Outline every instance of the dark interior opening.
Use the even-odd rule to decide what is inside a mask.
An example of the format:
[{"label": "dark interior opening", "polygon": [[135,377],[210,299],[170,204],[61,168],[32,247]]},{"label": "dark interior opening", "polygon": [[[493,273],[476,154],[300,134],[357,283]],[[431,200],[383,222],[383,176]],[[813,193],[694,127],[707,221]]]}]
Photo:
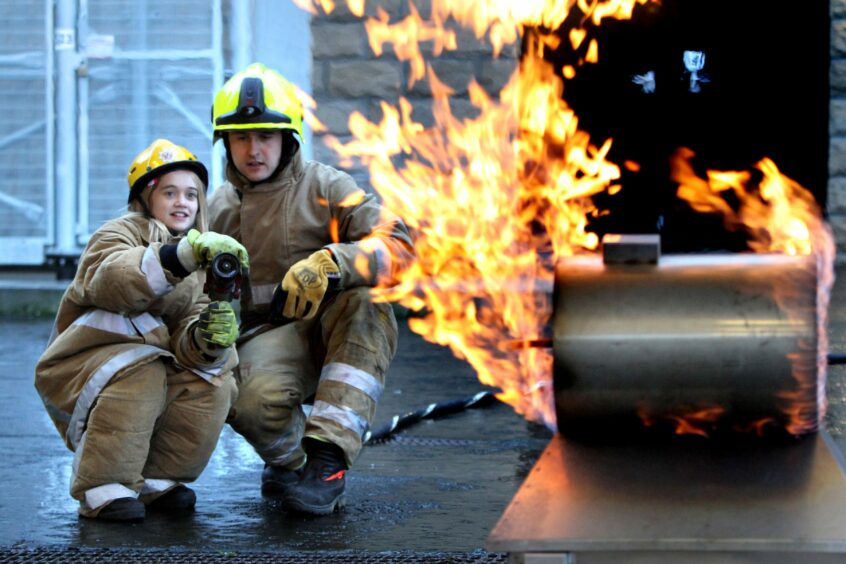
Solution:
[{"label": "dark interior opening", "polygon": [[[580,66],[574,79],[565,81],[564,98],[580,118],[580,128],[588,132],[597,147],[607,138],[614,139],[609,159],[622,167],[621,190],[617,195],[596,197],[597,204],[611,214],[591,221],[590,229],[598,233],[661,233],[664,252],[740,251],[746,249],[746,235],[727,232],[718,218],[696,213],[675,197],[676,187],[669,178],[669,158],[678,147],[688,147],[695,152],[694,166],[701,175],[706,170],[752,170],[754,164],[766,156],[773,160],[781,172],[810,190],[824,210],[828,175],[828,134],[830,17],[828,1],[800,2],[765,0],[663,0],[636,7],[632,21],[605,20],[600,27],[589,27],[589,35],[599,41],[599,63]],[[575,60],[567,39],[568,24],[561,29],[565,45],[547,58],[558,68]],[[685,51],[704,54],[704,62],[693,84],[684,60]],[[637,173],[622,165],[629,160],[641,165]],[[648,93],[648,75],[654,76],[654,90]]]}]

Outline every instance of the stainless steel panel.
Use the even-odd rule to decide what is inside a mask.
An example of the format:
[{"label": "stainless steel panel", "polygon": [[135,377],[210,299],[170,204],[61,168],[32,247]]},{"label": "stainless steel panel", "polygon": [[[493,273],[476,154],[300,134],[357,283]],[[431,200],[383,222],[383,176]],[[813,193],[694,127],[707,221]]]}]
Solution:
[{"label": "stainless steel panel", "polygon": [[[575,553],[575,562],[640,562],[637,557],[670,553],[685,555],[677,561],[710,562],[707,555],[738,555],[737,562],[787,562],[791,554],[799,561],[834,561],[831,554],[846,559],[846,480],[839,455],[827,434],[823,431],[796,440],[792,444],[751,442],[742,445],[703,440],[697,437],[679,437],[674,443],[656,443],[647,448],[637,444],[598,445],[555,436],[489,536],[486,550],[523,554]],[[617,560],[601,559],[616,553]]]},{"label": "stainless steel panel", "polygon": [[640,427],[642,421],[676,430],[685,419],[710,433],[755,428],[786,428],[794,435],[813,431],[819,426],[825,351],[818,350],[816,265],[812,257],[749,255],[683,255],[661,257],[659,265],[604,265],[600,256],[568,258],[557,264],[554,299],[554,384],[559,431],[565,434],[599,431],[619,432]]}]

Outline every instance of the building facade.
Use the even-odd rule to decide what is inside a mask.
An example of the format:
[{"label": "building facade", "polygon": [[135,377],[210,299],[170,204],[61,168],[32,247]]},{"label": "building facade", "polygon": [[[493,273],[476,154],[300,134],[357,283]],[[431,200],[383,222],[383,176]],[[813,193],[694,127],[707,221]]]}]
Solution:
[{"label": "building facade", "polygon": [[[431,121],[431,98],[425,80],[408,87],[410,67],[388,51],[377,58],[369,46],[363,18],[351,14],[342,0],[331,14],[309,15],[289,1],[259,0],[180,0],[164,5],[147,0],[7,0],[0,4],[0,97],[6,117],[0,145],[0,266],[56,264],[79,253],[90,235],[103,221],[120,213],[125,203],[125,174],[129,159],[156,137],[167,137],[192,149],[212,170],[212,185],[220,181],[222,173],[221,149],[212,147],[209,113],[212,94],[230,73],[257,59],[279,70],[317,101],[317,115],[328,131],[306,139],[306,155],[328,163],[338,163],[336,155],[321,142],[325,133],[349,141],[349,115],[356,110],[372,121],[380,120],[382,100],[395,105],[401,95],[414,104],[414,118],[427,126]],[[846,0],[830,0],[827,25],[830,29],[828,93],[828,174],[822,201],[836,237],[840,256],[846,256]],[[466,86],[471,76],[493,96],[505,83],[519,62],[519,45],[510,45],[496,58],[489,43],[475,38],[471,31],[457,28],[458,50],[445,52],[431,62],[438,77],[455,91],[451,108],[456,117],[474,115]],[[394,22],[410,14],[407,0],[366,0],[365,16],[377,17],[382,9]],[[366,169],[354,166],[349,170],[365,187],[368,183]],[[415,2],[425,16],[428,2]]]}]

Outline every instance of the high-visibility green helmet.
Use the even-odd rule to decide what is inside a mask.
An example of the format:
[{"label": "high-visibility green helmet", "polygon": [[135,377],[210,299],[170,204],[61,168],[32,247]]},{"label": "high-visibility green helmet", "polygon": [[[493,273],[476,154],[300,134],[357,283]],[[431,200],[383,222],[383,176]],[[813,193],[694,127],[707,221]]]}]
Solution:
[{"label": "high-visibility green helmet", "polygon": [[296,87],[277,72],[260,63],[253,63],[231,77],[216,94],[212,108],[212,121],[215,141],[225,132],[239,130],[269,129],[290,130],[298,134],[301,143],[303,139],[302,127],[303,117],[303,107],[296,93]]}]

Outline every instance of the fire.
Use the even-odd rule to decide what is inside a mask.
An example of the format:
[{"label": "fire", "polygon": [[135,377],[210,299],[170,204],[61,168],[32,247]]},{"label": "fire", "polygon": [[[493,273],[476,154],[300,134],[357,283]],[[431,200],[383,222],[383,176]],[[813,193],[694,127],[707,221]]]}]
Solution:
[{"label": "fire", "polygon": [[[812,194],[800,185],[782,174],[771,160],[765,158],[755,165],[756,173],[748,171],[707,171],[705,179],[697,176],[690,162],[694,155],[690,150],[682,149],[674,156],[672,177],[679,185],[678,196],[697,211],[722,215],[726,228],[733,230],[744,229],[749,235],[749,247],[757,253],[781,253],[794,256],[813,256],[808,272],[802,272],[803,280],[776,280],[776,298],[782,311],[791,319],[801,319],[808,307],[816,307],[817,342],[811,358],[817,358],[815,367],[802,360],[806,355],[790,354],[796,389],[776,391],[776,396],[782,400],[784,413],[788,421],[786,429],[789,433],[800,434],[815,430],[825,412],[825,377],[827,369],[827,315],[829,299],[834,280],[833,270],[835,251],[833,234],[826,223]],[[795,294],[794,289],[816,283],[817,290],[816,303],[811,305],[802,302]],[[815,398],[815,403],[810,403],[808,398]],[[814,345],[806,343],[808,349]]]},{"label": "fire", "polygon": [[[757,252],[779,252],[791,255],[809,255],[816,252],[829,262],[834,257],[834,243],[829,229],[824,223],[818,206],[811,193],[792,180],[781,174],[775,164],[769,159],[763,159],[754,167],[763,175],[756,187],[752,186],[753,174],[747,171],[733,172],[707,171],[707,179],[699,178],[694,172],[690,163],[693,153],[687,149],[680,149],[674,158],[673,179],[679,183],[678,196],[689,203],[695,210],[706,213],[717,213],[723,216],[726,227],[731,230],[744,229],[750,234],[750,248]],[[729,194],[740,203],[736,206],[731,206],[725,198],[724,194]]]},{"label": "fire", "polygon": [[[589,198],[597,193],[620,188],[612,184],[621,174],[618,166],[605,160],[611,141],[596,147],[578,126],[578,119],[562,98],[564,82],[543,58],[544,49],[557,45],[557,37],[525,30],[528,25],[560,26],[576,3],[433,2],[430,20],[424,21],[413,7],[405,20],[392,25],[384,11],[366,23],[372,49],[379,54],[384,43],[391,43],[399,58],[411,61],[412,80],[421,79],[424,67],[433,97],[435,126],[427,128],[411,119],[411,103],[401,98],[396,108],[383,102],[381,123],[372,123],[355,113],[348,122],[354,139],[345,145],[330,137],[327,141],[347,166],[354,157],[368,165],[371,183],[389,209],[404,218],[414,234],[418,260],[401,278],[397,286],[378,290],[378,298],[397,302],[424,315],[410,320],[410,328],[431,341],[450,347],[455,355],[470,362],[482,383],[501,389],[499,396],[527,418],[554,426],[552,391],[552,356],[549,348],[513,347],[514,340],[544,339],[549,325],[554,264],[558,257],[591,251],[599,245],[596,235],[586,231],[589,215],[598,213]],[[442,49],[455,49],[454,38],[443,26],[448,17],[473,29],[477,37],[488,36],[497,50],[525,35],[526,50],[519,67],[496,99],[471,80],[469,96],[479,115],[473,119],[457,120],[449,109],[451,92],[420,59],[419,40],[432,41],[436,54]],[[609,16],[597,2],[581,2],[585,21]],[[615,3],[633,5],[644,1]]]},{"label": "fire", "polygon": [[713,406],[693,408],[676,413],[656,414],[650,409],[642,406],[638,411],[638,415],[645,426],[650,427],[656,424],[659,419],[668,421],[675,426],[675,433],[681,435],[692,434],[707,437],[721,416],[725,413],[725,408],[718,406]]},{"label": "fire", "polygon": [[[456,50],[456,32],[447,25],[449,19],[472,31],[478,39],[487,38],[492,45],[494,56],[498,56],[506,45],[514,44],[522,38],[526,28],[558,30],[576,7],[580,20],[570,31],[570,39],[575,50],[587,34],[583,26],[589,22],[597,26],[605,18],[630,19],[636,6],[650,2],[659,4],[660,0],[530,0],[519,2],[504,0],[435,0],[431,2],[429,19],[422,17],[413,1],[409,2],[409,15],[399,22],[391,23],[389,15],[382,8],[377,8],[377,18],[368,18],[365,25],[371,49],[378,56],[382,54],[385,42],[391,44],[396,57],[401,61],[408,61],[411,67],[410,86],[425,76],[426,62],[420,48],[421,42],[431,43],[434,57],[440,55],[442,50]],[[294,4],[312,14],[331,13],[335,8],[334,0],[292,0]],[[361,17],[364,12],[364,0],[346,0],[351,14]],[[590,46],[586,62],[596,62],[598,46],[594,40]],[[543,40],[553,42],[552,47],[557,47],[558,37],[553,33],[548,33]]]},{"label": "fire", "polygon": [[[401,97],[396,106],[381,102],[382,117],[378,124],[355,112],[348,120],[353,139],[345,144],[330,136],[325,138],[347,167],[356,158],[368,167],[371,183],[389,209],[404,218],[415,238],[417,260],[393,287],[376,289],[378,299],[394,301],[422,315],[409,320],[411,329],[471,363],[482,383],[501,389],[498,397],[529,419],[555,427],[552,388],[552,354],[548,348],[514,347],[513,342],[548,341],[554,263],[563,256],[596,251],[598,238],[586,230],[589,216],[600,214],[590,198],[598,193],[619,191],[620,167],[606,160],[611,141],[593,143],[563,98],[564,82],[578,71],[572,64],[557,70],[544,60],[544,52],[563,43],[556,31],[575,14],[576,22],[565,41],[575,50],[584,49],[578,64],[596,62],[601,56],[600,46],[590,37],[587,24],[597,25],[605,18],[630,19],[635,6],[659,0],[526,0],[520,3],[500,0],[433,0],[427,19],[411,3],[408,17],[394,23],[382,9],[365,23],[371,48],[378,56],[389,43],[398,59],[409,62],[411,84],[426,78],[432,91],[434,126],[428,127],[411,119],[412,103]],[[833,245],[825,247],[820,239],[823,224],[808,204],[798,217],[788,211],[798,199],[796,187],[777,175],[762,186],[760,203],[749,201],[741,214],[719,202],[713,191],[735,190],[749,179],[749,173],[715,174],[706,181],[689,175],[680,192],[697,210],[723,213],[731,226],[747,226],[756,236],[756,249],[775,246],[781,252],[817,252],[821,263],[831,264]],[[421,42],[430,43],[433,55],[456,48],[456,34],[447,22],[458,23],[491,42],[495,56],[506,46],[521,41],[523,49],[520,65],[497,97],[490,96],[472,80],[467,91],[478,116],[459,120],[450,111],[451,90],[440,81],[424,58]],[[293,0],[313,13],[335,9],[331,0]],[[347,0],[351,13],[364,13],[363,2]],[[773,163],[758,164],[764,175],[775,172]],[[776,222],[769,232],[757,218],[765,217]],[[639,164],[627,161],[624,165],[635,171]],[[705,421],[719,411],[707,410]]]},{"label": "fire", "polygon": [[444,29],[443,22],[436,18],[431,22],[425,22],[420,16],[414,4],[409,5],[411,14],[398,24],[391,24],[389,15],[380,8],[378,12],[378,19],[368,19],[365,26],[368,36],[369,43],[375,55],[380,56],[383,51],[383,43],[392,43],[397,59],[410,62],[411,70],[409,81],[409,88],[417,81],[423,79],[426,73],[426,64],[420,49],[420,41],[432,42],[434,55],[439,56],[445,49],[456,50],[456,36],[454,30]]}]

